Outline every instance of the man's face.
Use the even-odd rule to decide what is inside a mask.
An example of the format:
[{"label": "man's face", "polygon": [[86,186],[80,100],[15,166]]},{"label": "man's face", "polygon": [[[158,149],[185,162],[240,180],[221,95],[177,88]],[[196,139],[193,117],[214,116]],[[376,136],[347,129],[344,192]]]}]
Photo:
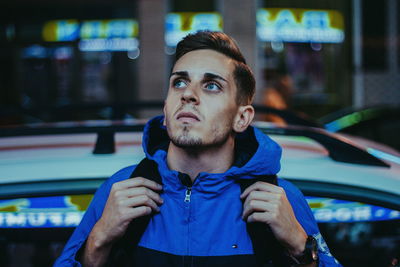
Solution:
[{"label": "man's face", "polygon": [[238,106],[235,100],[237,90],[234,79],[233,74],[235,66],[233,60],[218,52],[211,50],[195,50],[184,55],[177,61],[172,71],[170,79],[168,95],[164,105],[165,121],[170,139],[176,146],[190,148],[217,146],[223,144],[232,136],[234,118],[238,110]]}]

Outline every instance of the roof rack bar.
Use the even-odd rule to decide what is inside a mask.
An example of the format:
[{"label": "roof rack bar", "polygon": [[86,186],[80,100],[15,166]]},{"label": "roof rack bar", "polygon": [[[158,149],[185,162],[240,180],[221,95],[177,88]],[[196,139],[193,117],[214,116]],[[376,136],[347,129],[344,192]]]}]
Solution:
[{"label": "roof rack bar", "polygon": [[105,131],[101,131],[97,133],[97,138],[94,150],[93,149],[93,154],[111,154],[115,153],[115,145],[114,132]]},{"label": "roof rack bar", "polygon": [[324,130],[316,128],[308,128],[292,126],[288,126],[287,128],[269,128],[257,127],[262,131],[267,134],[283,135],[290,136],[302,136],[307,137],[319,143],[328,151],[330,158],[336,161],[355,164],[370,165],[390,168],[390,165],[389,165],[380,159],[370,154],[364,149],[359,147],[348,139],[338,137]]}]

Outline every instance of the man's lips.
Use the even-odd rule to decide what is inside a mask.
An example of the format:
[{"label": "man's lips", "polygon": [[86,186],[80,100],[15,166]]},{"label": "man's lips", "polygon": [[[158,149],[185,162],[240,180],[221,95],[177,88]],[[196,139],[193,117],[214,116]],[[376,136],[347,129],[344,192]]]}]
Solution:
[{"label": "man's lips", "polygon": [[189,112],[188,112],[181,112],[176,116],[177,120],[184,122],[196,122],[201,120],[193,113]]}]

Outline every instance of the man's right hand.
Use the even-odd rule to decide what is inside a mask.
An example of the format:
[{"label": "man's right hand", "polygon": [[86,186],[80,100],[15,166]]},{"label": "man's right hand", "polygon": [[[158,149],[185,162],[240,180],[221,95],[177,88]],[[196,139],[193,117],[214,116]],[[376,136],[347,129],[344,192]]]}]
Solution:
[{"label": "man's right hand", "polygon": [[158,192],[162,190],[162,186],[150,180],[140,177],[136,177],[116,183],[112,186],[110,193],[101,217],[92,230],[86,243],[83,258],[84,266],[101,266],[105,263],[114,242],[123,236],[130,222],[134,219],[155,212],[159,212],[159,207],[163,202]]}]

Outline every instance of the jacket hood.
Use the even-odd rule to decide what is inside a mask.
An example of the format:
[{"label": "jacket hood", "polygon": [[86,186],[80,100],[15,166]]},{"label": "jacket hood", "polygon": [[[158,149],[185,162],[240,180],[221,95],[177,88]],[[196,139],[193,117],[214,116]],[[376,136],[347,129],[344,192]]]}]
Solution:
[{"label": "jacket hood", "polygon": [[[256,178],[259,176],[276,174],[280,171],[281,148],[276,142],[256,128],[249,126],[247,130],[242,133],[236,135],[235,142],[235,162],[233,166],[224,173],[218,174],[213,174],[213,176],[221,176],[233,178],[240,177],[241,179],[252,178]],[[165,157],[159,157],[160,153],[156,153],[158,150],[167,148],[170,140],[167,133],[166,128],[163,124],[164,116],[157,116],[149,121],[144,128],[142,146],[147,158],[154,160],[160,165],[166,166]]]}]

